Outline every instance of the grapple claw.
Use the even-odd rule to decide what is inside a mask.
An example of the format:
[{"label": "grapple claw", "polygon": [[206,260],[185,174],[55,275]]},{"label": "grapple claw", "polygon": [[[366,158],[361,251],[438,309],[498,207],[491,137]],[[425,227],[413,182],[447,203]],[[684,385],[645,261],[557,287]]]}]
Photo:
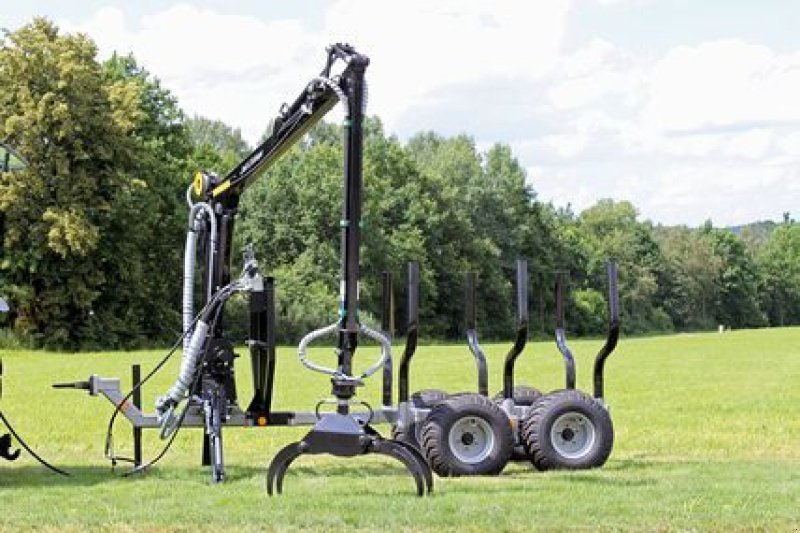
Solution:
[{"label": "grapple claw", "polygon": [[415,480],[418,496],[423,496],[427,493],[431,492],[433,487],[432,473],[430,467],[419,454],[415,449],[400,442],[392,440],[376,439],[373,443],[371,451],[380,454],[395,458],[404,464]]},{"label": "grapple claw", "polygon": [[279,495],[282,493],[283,478],[286,472],[294,460],[304,453],[304,446],[299,441],[285,446],[273,459],[268,469],[267,478],[267,492],[271,497],[273,494],[273,485]]}]

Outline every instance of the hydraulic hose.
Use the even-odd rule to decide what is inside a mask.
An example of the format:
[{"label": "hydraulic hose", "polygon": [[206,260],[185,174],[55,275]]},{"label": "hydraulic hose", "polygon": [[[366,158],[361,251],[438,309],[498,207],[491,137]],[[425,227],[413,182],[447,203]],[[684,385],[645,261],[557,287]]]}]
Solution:
[{"label": "hydraulic hose", "polygon": [[[207,250],[208,260],[208,273],[213,272],[215,252],[217,247],[217,226],[213,211],[209,204],[202,202],[192,204],[189,215],[189,225],[187,233],[184,256],[184,268],[182,302],[182,317],[184,337],[183,348],[186,353],[192,336],[188,333],[194,318],[194,285],[196,265],[197,232],[203,229],[204,220],[200,215],[201,211],[205,213],[210,223],[210,236],[211,250]],[[205,300],[210,301],[211,297],[211,286]]]}]

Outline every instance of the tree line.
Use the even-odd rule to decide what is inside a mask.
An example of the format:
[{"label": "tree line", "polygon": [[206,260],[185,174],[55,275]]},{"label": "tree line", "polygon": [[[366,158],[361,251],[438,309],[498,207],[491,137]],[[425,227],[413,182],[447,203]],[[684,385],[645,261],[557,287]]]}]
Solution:
[{"label": "tree line", "polygon": [[[706,224],[699,228],[659,226],[640,218],[634,204],[606,199],[581,212],[539,201],[532,181],[507,145],[497,144],[482,152],[469,134],[447,137],[425,130],[404,141],[386,133],[378,116],[365,123],[364,170],[365,184],[361,295],[365,320],[375,319],[380,309],[380,275],[393,272],[397,333],[403,334],[405,269],[409,260],[421,263],[421,332],[429,338],[454,339],[464,331],[464,273],[478,273],[478,323],[483,338],[510,339],[515,326],[514,271],[516,258],[527,258],[530,275],[529,307],[533,334],[548,335],[553,328],[555,272],[569,274],[567,320],[570,331],[583,335],[601,334],[607,321],[605,263],[611,259],[619,263],[619,291],[624,332],[635,333],[771,326],[800,324],[800,226],[786,214],[783,221],[732,229]],[[85,35],[62,34],[49,20],[37,19],[3,38],[0,48],[0,140],[12,145],[28,162],[27,168],[0,176],[0,292],[15,309],[3,322],[4,338],[26,338],[39,345],[69,349],[133,347],[171,341],[179,332],[183,241],[187,214],[184,190],[198,167],[224,174],[251,150],[239,131],[218,121],[184,115],[175,97],[129,55],[98,62],[96,45]],[[279,304],[279,340],[293,343],[305,332],[334,320],[337,307],[342,171],[341,130],[324,121],[244,192],[236,224],[234,261],[246,244],[253,244],[263,270],[276,278]],[[228,330],[236,342],[246,338],[245,303],[234,300],[227,311]]]}]

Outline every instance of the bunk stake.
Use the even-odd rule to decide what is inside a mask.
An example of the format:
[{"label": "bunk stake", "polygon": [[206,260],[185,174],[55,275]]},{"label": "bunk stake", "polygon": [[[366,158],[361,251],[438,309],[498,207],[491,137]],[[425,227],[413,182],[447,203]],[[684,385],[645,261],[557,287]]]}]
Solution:
[{"label": "bunk stake", "polygon": [[[132,387],[133,391],[132,400],[134,405],[137,409],[141,409],[142,405],[141,384],[141,368],[140,364],[135,364],[131,366],[132,374]],[[142,428],[134,425],[133,430],[134,462],[134,466],[138,468],[142,465]]]}]

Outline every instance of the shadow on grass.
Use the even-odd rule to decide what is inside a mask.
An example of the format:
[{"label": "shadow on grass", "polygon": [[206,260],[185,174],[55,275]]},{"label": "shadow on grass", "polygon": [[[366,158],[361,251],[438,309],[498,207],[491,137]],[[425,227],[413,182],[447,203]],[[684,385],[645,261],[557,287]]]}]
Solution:
[{"label": "shadow on grass", "polygon": [[[59,475],[37,465],[29,465],[14,467],[0,466],[0,490],[19,488],[42,487],[87,487],[111,483],[127,483],[138,484],[154,482],[177,482],[191,484],[210,484],[210,468],[202,466],[174,466],[164,463],[139,472],[133,472],[130,466],[119,466],[114,470],[107,466],[59,465],[59,468],[68,472],[70,476]],[[233,466],[226,469],[226,483],[240,483],[255,479],[259,481],[264,480],[266,475],[266,467]]]},{"label": "shadow on grass", "polygon": [[[587,471],[562,471],[543,473],[522,462],[510,464],[504,473],[498,476],[449,478],[435,477],[435,485],[449,493],[476,494],[486,493],[511,494],[536,490],[536,484],[546,488],[554,482],[563,482],[589,486],[626,487],[657,486],[661,473],[683,466],[687,466],[687,462],[656,460],[642,457],[620,459],[609,463],[603,468]],[[195,484],[210,484],[210,469],[204,466],[174,465],[164,462],[129,476],[130,466],[121,464],[114,472],[107,466],[59,465],[72,475],[68,477],[53,473],[38,465],[10,466],[0,464],[0,489],[9,489],[31,487],[85,487],[115,482],[145,483],[155,481],[165,481]],[[320,461],[318,456],[308,456],[309,463],[302,458],[295,462],[287,473],[287,487],[303,479],[316,483],[322,480],[328,480],[334,483],[373,478],[411,478],[404,466],[389,459],[376,456],[345,458],[330,458]],[[226,483],[248,483],[254,481],[260,484],[265,480],[266,464],[252,466],[244,465],[229,465],[226,469]],[[353,494],[376,495],[366,485],[363,490],[357,489]]]},{"label": "shadow on grass", "polygon": [[0,488],[7,488],[41,486],[89,486],[119,478],[119,475],[113,475],[108,467],[79,465],[81,466],[58,465],[59,468],[69,473],[69,477],[51,471],[40,465],[30,465],[18,466],[0,465]]}]

